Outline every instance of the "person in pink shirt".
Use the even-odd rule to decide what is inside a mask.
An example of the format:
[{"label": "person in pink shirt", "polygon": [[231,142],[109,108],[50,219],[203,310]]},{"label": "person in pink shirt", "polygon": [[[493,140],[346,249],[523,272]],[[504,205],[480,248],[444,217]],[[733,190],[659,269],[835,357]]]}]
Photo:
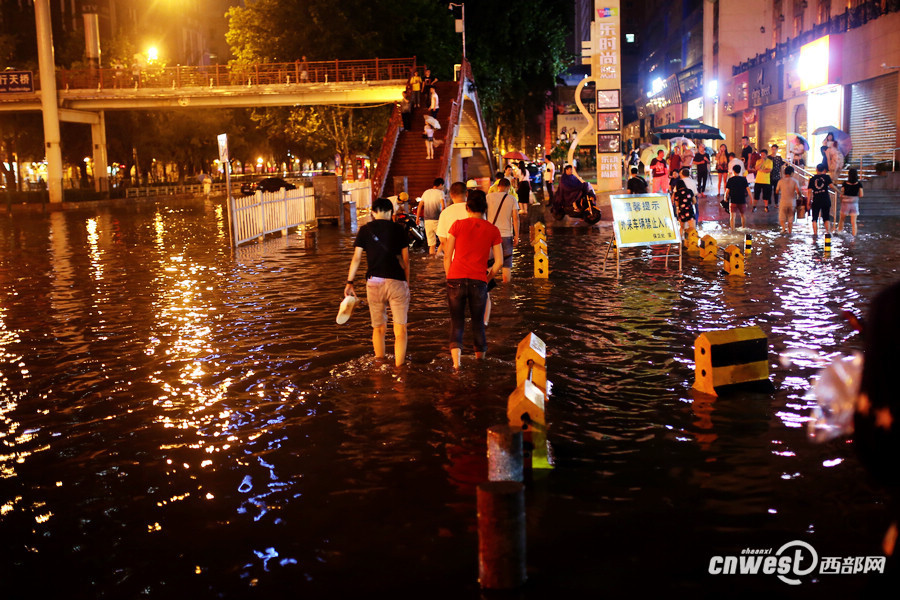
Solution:
[{"label": "person in pink shirt", "polygon": [[[450,351],[454,369],[460,369],[466,307],[468,306],[474,334],[474,347],[476,359],[484,357],[487,347],[484,317],[488,296],[489,284],[500,271],[503,263],[500,229],[483,218],[487,205],[486,195],[480,189],[469,190],[466,204],[467,218],[457,221],[450,227],[443,260],[447,283],[448,301],[451,319],[450,338]],[[493,264],[488,268],[488,256],[493,256]]]}]

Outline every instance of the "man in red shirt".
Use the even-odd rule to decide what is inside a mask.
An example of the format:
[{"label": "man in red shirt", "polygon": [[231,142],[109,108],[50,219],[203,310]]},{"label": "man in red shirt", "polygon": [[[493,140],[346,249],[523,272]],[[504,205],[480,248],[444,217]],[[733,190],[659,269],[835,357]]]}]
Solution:
[{"label": "man in red shirt", "polygon": [[[488,281],[493,279],[501,270],[503,258],[500,232],[498,228],[483,218],[487,205],[486,195],[480,190],[470,190],[466,202],[467,218],[457,221],[451,226],[447,239],[443,262],[447,280],[448,300],[451,320],[450,339],[450,351],[454,369],[460,368],[466,306],[468,305],[474,333],[475,358],[483,358],[487,348],[484,315],[488,297]],[[495,260],[489,269],[487,264],[489,253]]]}]

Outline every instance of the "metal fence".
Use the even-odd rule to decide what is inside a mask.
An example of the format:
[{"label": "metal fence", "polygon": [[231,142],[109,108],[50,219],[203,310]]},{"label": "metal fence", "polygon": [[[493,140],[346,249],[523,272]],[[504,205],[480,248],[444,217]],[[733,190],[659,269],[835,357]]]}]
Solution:
[{"label": "metal fence", "polygon": [[342,182],[342,193],[344,202],[351,202],[355,203],[356,210],[367,210],[371,208],[372,192],[371,180],[358,180],[356,181],[346,181]]},{"label": "metal fence", "polygon": [[272,233],[280,231],[284,233],[290,228],[316,223],[315,198],[313,188],[307,187],[300,187],[293,190],[282,190],[270,193],[258,192],[253,195],[234,198],[232,220],[235,244],[237,246]]}]

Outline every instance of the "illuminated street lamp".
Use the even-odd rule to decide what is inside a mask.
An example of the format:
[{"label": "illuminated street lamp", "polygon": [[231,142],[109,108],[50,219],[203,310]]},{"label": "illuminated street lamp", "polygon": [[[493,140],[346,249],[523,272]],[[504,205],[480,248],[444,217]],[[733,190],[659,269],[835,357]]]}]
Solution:
[{"label": "illuminated street lamp", "polygon": [[155,46],[151,46],[153,47],[148,48],[147,52],[148,62],[153,62],[157,61],[159,57],[158,54],[158,50]]}]

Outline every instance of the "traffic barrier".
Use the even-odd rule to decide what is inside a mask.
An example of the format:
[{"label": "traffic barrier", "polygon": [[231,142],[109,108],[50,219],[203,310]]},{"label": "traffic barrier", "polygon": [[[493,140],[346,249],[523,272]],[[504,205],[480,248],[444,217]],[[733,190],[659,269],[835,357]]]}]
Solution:
[{"label": "traffic barrier", "polygon": [[710,261],[714,261],[717,259],[718,249],[718,244],[715,238],[708,234],[702,237],[700,241],[700,256],[701,260]]},{"label": "traffic barrier", "polygon": [[768,378],[768,349],[767,338],[759,327],[752,326],[726,330],[708,331],[696,337],[694,348],[695,358],[695,381],[692,387],[700,392],[715,396],[726,389],[739,386],[753,388],[764,391],[772,391],[773,387]]},{"label": "traffic barrier", "polygon": [[539,469],[552,468],[547,442],[547,425],[545,413],[546,400],[549,394],[550,382],[546,380],[546,344],[533,333],[529,333],[518,345],[516,354],[517,388],[508,398],[507,409],[507,416],[510,426],[521,429],[524,435],[525,457],[529,467]]},{"label": "traffic barrier", "polygon": [[744,256],[740,249],[737,245],[731,244],[724,250],[725,254],[723,258],[723,267],[726,274],[730,275],[745,276],[744,263]]},{"label": "traffic barrier", "polygon": [[507,425],[499,425],[488,428],[487,437],[488,481],[523,481],[523,434],[521,428],[514,428]]},{"label": "traffic barrier", "polygon": [[549,278],[549,254],[546,237],[546,229],[542,222],[536,222],[533,227],[534,269],[534,278]]},{"label": "traffic barrier", "polygon": [[824,242],[824,252],[831,252],[832,246],[832,237],[830,233],[825,233]]},{"label": "traffic barrier", "polygon": [[744,242],[744,250],[745,254],[750,255],[752,252],[752,238],[751,234],[746,234]]},{"label": "traffic barrier", "polygon": [[479,583],[482,589],[514,589],[525,583],[527,577],[525,556],[526,544],[524,485],[520,482],[510,481],[490,481],[479,484],[477,488],[477,504],[479,567]]},{"label": "traffic barrier", "polygon": [[699,234],[695,228],[690,228],[685,232],[684,239],[684,247],[687,253],[692,254],[699,254],[700,250],[699,241]]}]

